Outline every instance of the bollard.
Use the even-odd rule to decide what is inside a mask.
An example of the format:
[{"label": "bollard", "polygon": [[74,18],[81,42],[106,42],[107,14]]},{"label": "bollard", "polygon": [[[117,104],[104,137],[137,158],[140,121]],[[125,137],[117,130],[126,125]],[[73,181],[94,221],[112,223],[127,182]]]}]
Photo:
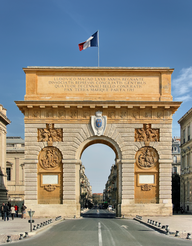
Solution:
[{"label": "bollard", "polygon": [[166,225],[165,230],[169,229],[169,225]]},{"label": "bollard", "polygon": [[156,227],[158,223],[158,222],[156,220],[155,225]]},{"label": "bollard", "polygon": [[161,224],[160,221],[158,227],[161,227]]},{"label": "bollard", "polygon": [[20,234],[19,240],[22,240],[23,238],[23,234]]},{"label": "bollard", "polygon": [[50,223],[52,223],[52,219],[50,219]]},{"label": "bollard", "polygon": [[11,236],[7,236],[7,242],[11,242],[12,240],[11,241]]},{"label": "bollard", "polygon": [[169,235],[169,228],[167,228],[166,231],[166,235]]},{"label": "bollard", "polygon": [[45,221],[46,226],[48,223],[48,221]]},{"label": "bollard", "polygon": [[33,230],[36,230],[36,225],[34,225],[33,228]]},{"label": "bollard", "polygon": [[151,221],[148,219],[147,223],[149,223]]},{"label": "bollard", "polygon": [[187,235],[186,239],[191,239],[191,233],[187,233]]},{"label": "bollard", "polygon": [[24,238],[27,238],[28,236],[28,232],[25,232],[25,234]]},{"label": "bollard", "polygon": [[178,237],[179,235],[179,231],[176,231],[175,237]]},{"label": "bollard", "polygon": [[40,227],[39,223],[38,225],[37,223],[37,229],[41,228]]},{"label": "bollard", "polygon": [[41,222],[40,227],[43,227],[43,223],[42,224]]},{"label": "bollard", "polygon": [[152,224],[153,226],[155,222],[154,219]]}]

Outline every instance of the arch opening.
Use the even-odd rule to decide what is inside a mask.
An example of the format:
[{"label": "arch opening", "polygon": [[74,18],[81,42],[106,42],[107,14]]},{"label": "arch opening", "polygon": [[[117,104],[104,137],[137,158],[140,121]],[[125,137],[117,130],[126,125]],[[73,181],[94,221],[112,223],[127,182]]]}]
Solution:
[{"label": "arch opening", "polygon": [[117,167],[116,162],[117,156],[117,152],[114,147],[110,144],[106,144],[106,141],[92,141],[87,143],[82,150],[81,155],[81,159],[82,163],[80,171],[80,201],[81,207],[88,207],[90,208],[94,206],[102,208],[107,208],[110,204],[115,210],[117,203]]}]

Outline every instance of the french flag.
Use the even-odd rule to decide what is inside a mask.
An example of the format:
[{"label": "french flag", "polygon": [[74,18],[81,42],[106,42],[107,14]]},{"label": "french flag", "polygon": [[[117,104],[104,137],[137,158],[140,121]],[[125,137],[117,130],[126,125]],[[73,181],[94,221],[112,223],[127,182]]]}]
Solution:
[{"label": "french flag", "polygon": [[98,31],[96,32],[84,42],[83,42],[79,44],[78,43],[79,49],[81,51],[89,47],[98,47]]}]

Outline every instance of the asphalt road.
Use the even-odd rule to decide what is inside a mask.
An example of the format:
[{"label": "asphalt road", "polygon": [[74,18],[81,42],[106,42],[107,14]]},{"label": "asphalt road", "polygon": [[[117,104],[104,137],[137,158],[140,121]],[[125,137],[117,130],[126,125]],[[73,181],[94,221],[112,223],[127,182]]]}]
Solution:
[{"label": "asphalt road", "polygon": [[18,244],[20,246],[26,245],[29,246],[37,245],[42,246],[125,246],[160,246],[164,245],[167,246],[171,245],[178,246],[192,245],[192,241],[190,240],[175,238],[171,236],[164,235],[152,230],[136,221],[127,219],[118,219],[114,218],[114,213],[110,213],[105,210],[91,210],[85,213],[83,218],[81,219],[66,220],[57,225],[56,225],[40,234],[37,235],[29,239],[25,239],[21,241],[14,243],[9,243],[10,246]]}]

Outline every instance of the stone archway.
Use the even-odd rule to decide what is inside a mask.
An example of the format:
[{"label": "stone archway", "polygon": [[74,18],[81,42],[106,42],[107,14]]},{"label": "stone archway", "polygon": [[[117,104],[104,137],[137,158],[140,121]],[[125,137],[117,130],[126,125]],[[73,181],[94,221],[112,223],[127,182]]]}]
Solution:
[{"label": "stone archway", "polygon": [[111,148],[114,152],[116,156],[115,161],[115,165],[117,169],[117,183],[116,202],[116,215],[119,217],[121,214],[121,202],[122,184],[122,168],[121,161],[122,155],[121,150],[118,144],[112,139],[108,137],[104,136],[100,136],[98,137],[92,136],[82,143],[81,144],[78,149],[76,153],[76,158],[80,161],[82,155],[85,149],[94,144],[98,144],[98,143],[106,145]]},{"label": "stone archway", "polygon": [[[106,144],[113,149],[117,156],[116,163],[119,167],[118,194],[118,216],[151,215],[168,215],[172,214],[171,179],[171,172],[172,158],[171,154],[172,134],[172,116],[179,106],[181,102],[173,102],[171,94],[171,75],[174,69],[166,68],[92,68],[60,67],[28,67],[23,69],[26,74],[26,93],[24,101],[17,101],[16,104],[25,116],[25,204],[36,211],[35,215],[62,215],[67,217],[80,216],[79,191],[79,172],[81,163],[80,158],[84,149],[91,144],[98,142]],[[38,155],[43,149],[48,147],[57,148],[62,156],[62,204],[54,204],[54,208],[51,204],[38,204],[38,191],[41,186],[38,182],[39,164]],[[158,154],[158,188],[158,203],[138,203],[135,193],[135,171],[136,153],[142,148],[154,148]],[[144,189],[150,185],[151,181],[145,183]]]}]

